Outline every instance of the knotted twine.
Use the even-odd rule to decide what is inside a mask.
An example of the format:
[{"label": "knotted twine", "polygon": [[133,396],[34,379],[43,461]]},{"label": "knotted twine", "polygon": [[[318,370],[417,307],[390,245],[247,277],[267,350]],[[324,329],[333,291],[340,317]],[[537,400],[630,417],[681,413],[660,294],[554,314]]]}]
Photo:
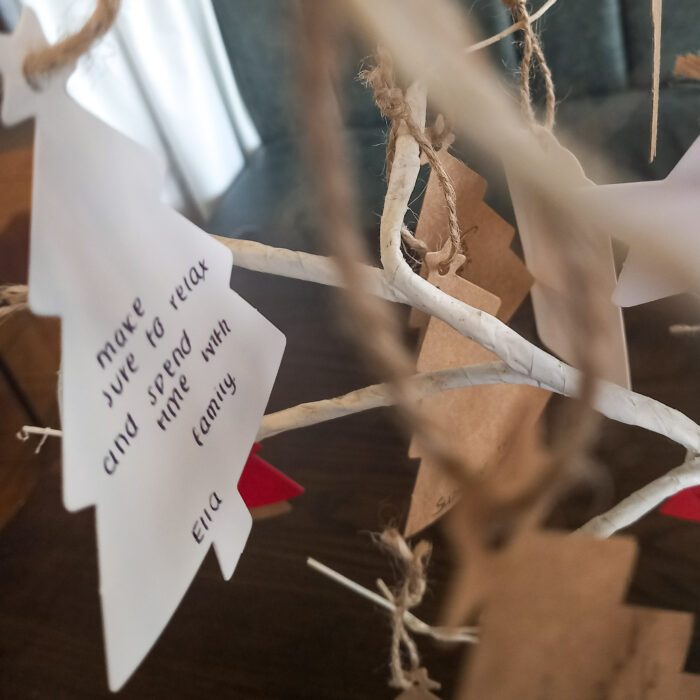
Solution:
[{"label": "knotted twine", "polygon": [[523,44],[520,71],[520,86],[521,108],[525,117],[530,125],[536,125],[537,121],[532,104],[531,85],[531,80],[533,68],[533,59],[538,64],[544,81],[546,98],[544,126],[548,131],[552,130],[555,120],[556,95],[551,71],[548,65],[538,36],[533,27],[527,5],[527,0],[502,0],[512,13],[514,22],[521,24],[523,28]]},{"label": "knotted twine", "polygon": [[72,64],[90,49],[92,45],[108,31],[114,23],[120,7],[121,0],[98,0],[95,9],[82,28],[73,34],[54,44],[42,49],[28,54],[23,63],[23,71],[26,79],[33,87],[38,88],[40,78],[54,71]]},{"label": "knotted twine", "polygon": [[[372,89],[375,102],[381,114],[390,124],[386,149],[386,178],[389,179],[394,159],[396,141],[401,123],[405,123],[407,129],[418,145],[422,154],[435,172],[444,195],[447,208],[450,246],[449,254],[442,264],[446,268],[462,250],[463,244],[457,216],[456,201],[456,194],[452,181],[439,158],[437,152],[450,133],[443,118],[439,117],[434,125],[426,132],[419,128],[413,119],[402,89],[396,85],[393,62],[390,53],[380,46],[376,52],[375,65],[360,72],[360,79]],[[421,243],[405,228],[401,235],[411,247],[420,252],[422,248]]]},{"label": "knotted twine", "polygon": [[[400,566],[400,584],[392,593],[385,585],[380,588],[394,606],[392,614],[392,633],[390,657],[391,686],[404,690],[413,687],[415,674],[420,667],[420,659],[416,645],[407,629],[405,621],[405,613],[420,604],[427,588],[426,571],[433,545],[426,541],[419,541],[412,550],[396,528],[387,528],[378,538],[379,543],[390,552]],[[406,650],[410,667],[405,669],[402,654],[402,647]]]}]

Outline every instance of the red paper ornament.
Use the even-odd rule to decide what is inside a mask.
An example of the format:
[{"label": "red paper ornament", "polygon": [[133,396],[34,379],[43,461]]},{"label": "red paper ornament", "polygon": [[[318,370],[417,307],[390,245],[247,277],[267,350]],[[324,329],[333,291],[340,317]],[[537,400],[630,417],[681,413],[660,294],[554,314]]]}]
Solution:
[{"label": "red paper ornament", "polygon": [[261,448],[260,443],[254,443],[241,476],[238,483],[238,490],[246,505],[250,509],[256,508],[290,500],[304,493],[304,488],[275,468],[256,454]]},{"label": "red paper ornament", "polygon": [[700,522],[700,487],[693,487],[684,490],[676,494],[664,502],[660,509],[661,513],[668,516],[693,522]]}]

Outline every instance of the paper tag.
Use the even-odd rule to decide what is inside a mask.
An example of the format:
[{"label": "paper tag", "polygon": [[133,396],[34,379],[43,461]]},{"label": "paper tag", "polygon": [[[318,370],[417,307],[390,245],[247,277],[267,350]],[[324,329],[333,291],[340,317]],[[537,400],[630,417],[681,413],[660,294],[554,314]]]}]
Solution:
[{"label": "paper tag", "polygon": [[[630,576],[635,550],[634,541],[618,537],[607,541],[560,533],[538,532],[524,535],[504,551],[482,562],[480,641],[469,659],[459,698],[473,698],[538,700],[542,698],[618,699],[635,698],[662,700],[666,698],[697,697],[700,679],[681,674],[692,629],[692,616],[682,613],[637,608],[623,604],[623,596]],[[674,688],[683,694],[661,694]]]},{"label": "paper tag", "polygon": [[676,249],[677,260],[686,261],[694,276],[690,279],[684,279],[683,275],[665,264],[657,248],[635,238],[636,231],[615,229],[612,233],[630,246],[613,299],[620,306],[627,307],[658,300],[669,296],[699,289],[697,266],[698,215],[697,192],[700,185],[700,138],[698,138],[668,176],[664,180],[599,186],[588,192],[582,193],[583,202],[601,217],[599,226],[605,228],[605,212],[608,207],[642,213],[651,230],[655,229],[659,239]]},{"label": "paper tag", "polygon": [[[573,363],[577,356],[568,327],[567,306],[564,302],[568,294],[569,282],[561,265],[562,254],[553,247],[558,241],[567,244],[556,228],[569,227],[569,222],[564,223],[533,190],[510,173],[506,164],[509,186],[527,265],[535,280],[532,290],[532,299],[538,333],[543,343],[566,362]],[[611,302],[605,309],[604,317],[606,346],[603,378],[625,387],[630,386],[626,341],[621,310]],[[546,152],[550,169],[557,174],[563,184],[574,189],[597,189],[586,176],[576,157],[559,143],[554,135],[544,129],[537,129],[537,135]],[[612,247],[609,238],[597,248],[597,264],[604,287],[601,293],[611,298],[617,283]],[[576,235],[572,230],[569,235]]]},{"label": "paper tag", "polygon": [[[523,263],[510,248],[515,230],[483,201],[487,187],[486,180],[444,149],[437,154],[453,184],[456,195],[457,216],[464,246],[469,252],[469,262],[457,270],[457,274],[500,298],[501,302],[497,315],[500,320],[508,321],[530,291],[532,277]],[[438,251],[447,240],[449,227],[447,207],[436,173],[431,173],[425,195],[415,235],[432,250]],[[427,321],[426,315],[412,312],[412,325],[418,326]]]},{"label": "paper tag", "polygon": [[[466,265],[463,257],[454,262],[450,274],[428,273],[428,260],[440,260],[440,253],[428,253],[422,272],[432,284],[459,300],[488,312],[507,322],[528,293],[533,279],[522,261],[509,249],[515,230],[483,202],[487,184],[483,178],[443,149],[438,155],[453,183],[457,197],[457,216],[470,260]],[[520,386],[484,386],[446,392],[429,399],[428,409],[444,425],[454,441],[454,448],[466,463],[478,470],[498,463],[523,420],[534,425],[548,398],[549,393]],[[411,318],[413,326],[424,328],[417,369],[423,371],[494,361],[497,357],[465,338],[437,319],[414,313]],[[439,466],[424,458],[420,464],[412,497],[405,533],[408,537],[423,529],[449,511],[459,498],[460,490]],[[448,237],[448,218],[445,200],[436,175],[431,173],[415,236],[433,250],[443,249]],[[408,453],[412,458],[421,456],[415,442]]]},{"label": "paper tag", "polygon": [[252,519],[236,489],[267,402],[284,349],[284,336],[230,288],[231,252],[158,200],[164,171],[159,159],[83,110],[67,96],[64,85],[69,70],[44,81],[37,92],[24,81],[21,64],[28,52],[45,44],[34,13],[25,9],[15,34],[0,39],[0,61],[4,90],[1,118],[8,125],[35,115],[36,123],[29,301],[35,313],[62,316],[63,418],[63,491],[65,506],[72,511],[95,503],[102,606],[110,689],[119,689],[149,651],[178,605],[211,544],[226,580],[232,575],[248,535]]},{"label": "paper tag", "polygon": [[[549,392],[529,386],[502,384],[472,387],[444,392],[424,400],[425,410],[451,440],[453,449],[466,465],[477,471],[495,467],[508,451],[509,445],[523,425],[534,426],[550,396]],[[459,499],[460,488],[438,463],[420,451],[418,443],[413,441],[409,451],[409,457],[421,457],[404,534],[411,537],[447,513]],[[420,349],[417,366],[419,372],[492,362],[499,358],[473,341],[467,339],[442,321],[434,317],[429,320]],[[498,312],[499,298],[450,272],[444,275],[433,269],[427,280],[449,295],[493,315]]]}]

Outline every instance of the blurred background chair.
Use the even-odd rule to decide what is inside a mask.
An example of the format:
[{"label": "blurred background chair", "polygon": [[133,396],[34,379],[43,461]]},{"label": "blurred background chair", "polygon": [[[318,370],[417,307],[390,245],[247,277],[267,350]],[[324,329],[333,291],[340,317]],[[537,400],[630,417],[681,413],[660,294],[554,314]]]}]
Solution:
[{"label": "blurred background chair", "polygon": [[[663,8],[662,85],[658,155],[653,165],[648,163],[652,53],[650,0],[560,0],[537,24],[553,74],[558,98],[558,124],[583,162],[589,176],[601,182],[608,176],[599,166],[594,155],[601,152],[629,179],[651,179],[665,176],[696,137],[700,126],[700,85],[676,80],[672,74],[676,54],[700,51],[700,4],[695,0],[668,0]],[[309,192],[298,144],[295,67],[298,53],[297,2],[280,3],[275,0],[213,0],[223,39],[242,96],[262,141],[222,197],[208,224],[211,231],[225,236],[244,237],[305,250],[314,250]],[[383,198],[384,133],[386,128],[373,103],[371,93],[355,80],[363,58],[370,55],[372,46],[353,46],[346,54],[339,98],[344,108],[347,142],[356,162],[363,227],[375,231]],[[485,37],[503,29],[512,20],[501,0],[460,0]],[[511,36],[491,49],[491,57],[512,84],[517,77],[518,49]],[[491,183],[490,200],[501,212],[507,214],[507,199],[490,167],[486,170]],[[474,162],[470,147],[462,144],[457,148],[469,164]]]},{"label": "blurred background chair", "polygon": [[[82,105],[163,157],[169,165],[163,198],[198,223],[221,235],[248,236],[307,250],[314,248],[309,191],[298,143],[297,90],[299,0],[184,0],[156,3],[124,0],[115,28],[80,64],[68,87]],[[696,136],[700,122],[700,85],[673,79],[672,70],[677,54],[700,51],[700,4],[695,0],[666,0],[663,7],[662,86],[658,158],[648,165],[652,44],[650,0],[559,0],[537,24],[557,89],[559,132],[565,142],[579,142],[574,148],[592,179],[602,182],[612,177],[597,164],[594,154],[603,152],[627,180],[658,178],[667,174]],[[338,98],[344,109],[347,141],[357,167],[362,225],[369,232],[376,229],[383,196],[384,125],[369,93],[356,79],[359,68],[375,47],[357,44],[346,47]],[[81,24],[95,0],[0,0],[0,21],[12,28],[24,4],[34,8],[51,42]],[[501,0],[458,0],[480,34],[491,35],[511,24],[510,14]],[[490,203],[507,216],[508,197],[499,180],[498,168],[479,160],[470,144],[457,144],[458,153],[490,181]],[[500,41],[488,51],[517,100],[518,34]],[[531,9],[536,10],[545,0],[532,0]]]}]

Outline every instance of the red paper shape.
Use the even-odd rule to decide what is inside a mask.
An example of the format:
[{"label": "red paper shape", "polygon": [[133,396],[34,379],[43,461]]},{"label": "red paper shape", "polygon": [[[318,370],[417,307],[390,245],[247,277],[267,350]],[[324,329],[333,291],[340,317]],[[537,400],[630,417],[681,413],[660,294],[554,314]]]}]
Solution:
[{"label": "red paper shape", "polygon": [[700,522],[700,487],[693,487],[684,490],[676,494],[664,502],[660,509],[661,513],[668,516],[684,520],[695,522]]},{"label": "red paper shape", "polygon": [[256,454],[261,448],[260,443],[254,443],[241,476],[238,483],[238,490],[246,505],[250,509],[290,500],[304,493],[304,488],[275,468]]}]

